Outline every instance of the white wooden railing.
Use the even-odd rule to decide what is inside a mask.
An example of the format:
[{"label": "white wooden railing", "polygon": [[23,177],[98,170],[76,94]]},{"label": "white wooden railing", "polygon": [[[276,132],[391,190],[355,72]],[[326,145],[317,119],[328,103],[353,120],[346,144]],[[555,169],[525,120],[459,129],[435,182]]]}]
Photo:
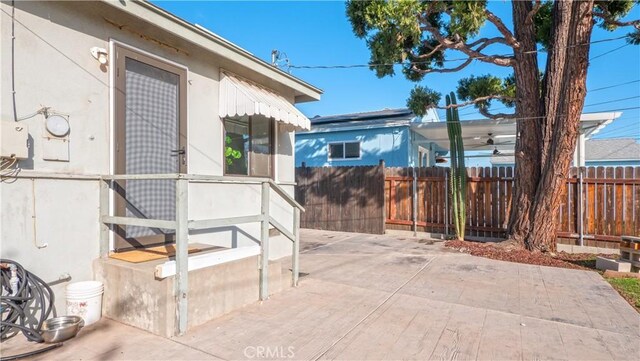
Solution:
[{"label": "white wooden railing", "polygon": [[[189,258],[188,249],[188,239],[189,231],[256,222],[261,222],[260,245],[260,300],[268,299],[269,233],[269,223],[292,242],[292,285],[297,287],[299,275],[299,236],[300,212],[305,209],[290,195],[271,179],[247,177],[230,177],[182,174],[146,174],[142,175],[106,175],[101,177],[100,198],[100,218],[101,223],[100,242],[100,257],[108,257],[110,232],[113,225],[124,225],[172,229],[176,231],[175,280],[174,294],[176,298],[176,334],[183,335],[187,330],[188,282]],[[261,210],[260,214],[212,219],[190,220],[188,216],[188,186],[191,182],[221,184],[261,184]],[[129,180],[174,180],[176,184],[176,220],[145,219],[132,217],[112,216],[110,206],[110,191],[116,181],[126,181]],[[274,219],[270,214],[271,191],[273,191],[293,207],[293,222],[291,231]]]}]

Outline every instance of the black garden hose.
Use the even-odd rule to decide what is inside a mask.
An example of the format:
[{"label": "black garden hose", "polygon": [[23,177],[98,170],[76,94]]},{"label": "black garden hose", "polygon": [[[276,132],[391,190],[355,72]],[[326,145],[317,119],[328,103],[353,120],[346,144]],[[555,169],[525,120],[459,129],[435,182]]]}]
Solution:
[{"label": "black garden hose", "polygon": [[[12,260],[0,259],[0,279],[1,283],[0,310],[2,317],[0,324],[0,342],[3,342],[21,332],[30,341],[43,343],[43,339],[39,332],[44,322],[49,316],[54,310],[54,294],[49,286],[41,279],[32,273],[26,270],[18,263]],[[11,272],[10,265],[15,265],[18,281],[18,290],[14,293],[11,287]]]},{"label": "black garden hose", "polygon": [[14,355],[4,355],[0,357],[0,361],[8,361],[21,359],[37,355],[51,350],[59,347],[63,345],[63,343],[57,343],[50,346],[32,351],[20,354]]}]

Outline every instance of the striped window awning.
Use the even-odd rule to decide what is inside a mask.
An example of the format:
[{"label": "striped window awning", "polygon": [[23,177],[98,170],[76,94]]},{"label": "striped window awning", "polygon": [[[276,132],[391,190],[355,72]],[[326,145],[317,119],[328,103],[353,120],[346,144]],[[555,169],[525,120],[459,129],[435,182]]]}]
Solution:
[{"label": "striped window awning", "polygon": [[268,89],[248,80],[227,72],[221,72],[220,89],[220,100],[219,113],[220,117],[236,117],[257,115],[261,115],[267,118],[273,118],[288,131],[310,130],[310,120],[305,116],[291,103],[282,96]]}]

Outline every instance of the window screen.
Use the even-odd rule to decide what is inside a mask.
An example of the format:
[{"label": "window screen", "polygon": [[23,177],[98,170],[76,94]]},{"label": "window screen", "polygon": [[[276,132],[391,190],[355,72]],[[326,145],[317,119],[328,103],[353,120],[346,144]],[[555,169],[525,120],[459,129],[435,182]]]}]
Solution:
[{"label": "window screen", "polygon": [[332,159],[343,159],[344,157],[344,144],[342,143],[337,143],[335,144],[330,144],[329,147],[329,158]]},{"label": "window screen", "polygon": [[251,143],[251,156],[250,160],[251,174],[253,176],[269,177],[271,174],[271,123],[269,119],[252,119],[251,126],[251,135],[250,139]]},{"label": "window screen", "polygon": [[273,146],[273,120],[262,117],[245,117],[237,119],[224,119],[225,137],[224,152],[225,170],[225,174],[232,175],[245,175],[261,177],[271,177],[273,168],[272,164]]},{"label": "window screen", "polygon": [[247,118],[235,120],[226,119],[224,124],[225,128],[225,145],[224,143],[225,171],[226,174],[243,175],[248,175],[249,147],[250,149],[249,134],[249,119]]},{"label": "window screen", "polygon": [[359,158],[360,156],[360,143],[358,142],[352,142],[350,143],[345,143],[345,158]]},{"label": "window screen", "polygon": [[[171,152],[178,148],[179,105],[178,88],[179,76],[133,59],[127,58],[125,68],[125,111],[125,174],[160,174],[177,173],[179,169],[179,158]],[[175,182],[171,180],[159,180],[129,180],[126,185],[126,217],[132,217],[169,220],[175,220]],[[174,233],[173,230],[131,226],[126,227],[126,237],[136,237],[149,236],[161,233]]]},{"label": "window screen", "polygon": [[360,158],[360,142],[342,142],[340,143],[333,143],[329,144],[328,157],[329,159],[334,160],[355,159]]}]

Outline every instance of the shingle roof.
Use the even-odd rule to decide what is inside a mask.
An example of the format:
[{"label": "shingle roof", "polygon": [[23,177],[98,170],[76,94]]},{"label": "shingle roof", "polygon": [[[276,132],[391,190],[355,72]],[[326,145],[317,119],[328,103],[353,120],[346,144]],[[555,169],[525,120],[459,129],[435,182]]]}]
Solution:
[{"label": "shingle roof", "polygon": [[619,138],[615,139],[591,139],[586,141],[585,150],[585,160],[611,160],[615,159],[622,160],[640,160],[640,144],[635,139],[629,138]]},{"label": "shingle roof", "polygon": [[370,120],[382,118],[398,120],[396,119],[405,119],[409,120],[415,117],[415,116],[411,110],[404,108],[398,109],[384,109],[375,111],[344,114],[325,116],[317,116],[310,119],[312,124],[319,124],[336,123],[356,121]]}]

